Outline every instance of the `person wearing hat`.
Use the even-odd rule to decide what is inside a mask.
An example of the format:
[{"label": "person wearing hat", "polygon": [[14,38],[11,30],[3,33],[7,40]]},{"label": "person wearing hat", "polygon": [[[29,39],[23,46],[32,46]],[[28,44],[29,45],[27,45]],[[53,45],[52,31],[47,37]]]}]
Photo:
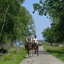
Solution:
[{"label": "person wearing hat", "polygon": [[25,47],[25,51],[27,49],[27,45],[30,40],[31,43],[33,48],[32,40],[32,36],[31,38],[30,33],[28,33],[28,35],[26,39]]}]

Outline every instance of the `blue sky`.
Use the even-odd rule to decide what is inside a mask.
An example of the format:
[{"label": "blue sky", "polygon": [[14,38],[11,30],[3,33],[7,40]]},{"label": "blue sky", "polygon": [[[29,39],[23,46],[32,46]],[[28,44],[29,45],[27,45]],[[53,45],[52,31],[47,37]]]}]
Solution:
[{"label": "blue sky", "polygon": [[51,27],[50,23],[51,25],[50,19],[49,19],[45,16],[44,15],[42,16],[38,15],[38,14],[37,10],[34,14],[32,13],[34,9],[33,8],[33,3],[39,3],[39,0],[25,0],[25,2],[21,5],[25,7],[26,7],[27,11],[28,9],[33,18],[35,22],[36,31],[37,39],[40,40],[44,40],[44,38],[42,36],[41,32],[44,32],[42,31],[48,27]]}]

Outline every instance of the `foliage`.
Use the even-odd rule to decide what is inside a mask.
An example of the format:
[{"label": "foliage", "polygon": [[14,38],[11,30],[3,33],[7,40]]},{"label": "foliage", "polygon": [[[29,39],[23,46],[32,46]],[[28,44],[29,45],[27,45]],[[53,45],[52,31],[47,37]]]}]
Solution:
[{"label": "foliage", "polygon": [[56,17],[60,15],[63,10],[64,3],[63,5],[64,1],[62,0],[52,0],[54,1],[50,0],[44,0],[46,1],[40,0],[39,3],[37,3],[33,4],[34,10],[35,13],[35,10],[38,10],[39,14],[42,15],[44,14],[46,16],[48,12],[49,16]]},{"label": "foliage", "polygon": [[[56,38],[56,42],[63,42],[64,40],[64,35],[63,37],[64,33],[64,27],[63,29],[64,25],[63,26],[64,22],[64,11],[63,13],[64,7],[63,9],[64,5],[64,0],[43,0],[45,1],[41,0],[38,2],[40,3],[37,3],[33,4],[34,12],[33,10],[33,14],[36,10],[37,11],[40,13],[38,14],[42,16],[43,15],[47,16],[46,15],[49,15],[49,20],[50,18],[52,22],[51,25],[51,27],[53,31],[53,33],[54,33]],[[52,35],[52,37],[53,37],[53,36]],[[48,17],[47,17],[47,18],[48,18]]]},{"label": "foliage", "polygon": [[[18,39],[25,40],[26,37],[29,31],[31,30],[33,36],[35,33],[36,33],[34,27],[35,29],[34,21],[32,16],[29,12],[25,7],[21,6],[24,1],[25,0],[4,0],[6,1],[1,0],[0,3],[0,12],[1,10],[0,15],[0,43],[4,43],[8,41],[6,40],[10,40],[10,41]],[[29,27],[30,25],[30,29]]]},{"label": "foliage", "polygon": [[[4,60],[0,61],[0,64],[12,64],[10,63],[15,64],[19,64],[24,58],[27,53],[28,52],[26,52],[24,47],[20,47],[17,49],[15,49],[15,51],[13,49],[12,50],[10,53],[11,54],[5,54],[2,59]],[[18,50],[20,51],[17,53],[15,52],[16,51]],[[19,50],[19,49],[20,49],[21,50]],[[13,52],[15,53],[12,53]]]},{"label": "foliage", "polygon": [[54,34],[51,28],[50,29],[49,27],[45,29],[42,33],[45,40],[45,41],[50,42],[54,42]]}]

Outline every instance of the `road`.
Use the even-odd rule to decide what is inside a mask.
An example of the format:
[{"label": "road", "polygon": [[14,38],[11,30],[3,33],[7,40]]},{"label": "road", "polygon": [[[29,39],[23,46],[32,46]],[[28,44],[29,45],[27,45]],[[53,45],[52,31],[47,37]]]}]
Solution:
[{"label": "road", "polygon": [[60,60],[56,58],[47,52],[43,49],[43,46],[39,46],[39,56],[33,54],[34,56],[31,55],[31,58],[26,55],[26,56],[24,60],[19,63],[21,64],[64,64],[64,62],[63,62]]}]

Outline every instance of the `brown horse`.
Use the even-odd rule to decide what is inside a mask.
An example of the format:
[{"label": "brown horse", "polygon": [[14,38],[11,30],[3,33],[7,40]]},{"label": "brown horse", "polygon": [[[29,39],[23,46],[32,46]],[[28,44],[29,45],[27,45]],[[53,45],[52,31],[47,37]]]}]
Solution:
[{"label": "brown horse", "polygon": [[31,56],[31,50],[33,49],[32,46],[31,42],[29,41],[27,45],[27,52],[29,57],[29,51],[30,53],[30,58]]},{"label": "brown horse", "polygon": [[38,49],[35,44],[36,44],[34,40],[33,42],[34,46],[33,50],[34,48],[35,53],[35,55],[37,50],[37,55],[39,55],[38,52],[39,45],[38,44]]}]

